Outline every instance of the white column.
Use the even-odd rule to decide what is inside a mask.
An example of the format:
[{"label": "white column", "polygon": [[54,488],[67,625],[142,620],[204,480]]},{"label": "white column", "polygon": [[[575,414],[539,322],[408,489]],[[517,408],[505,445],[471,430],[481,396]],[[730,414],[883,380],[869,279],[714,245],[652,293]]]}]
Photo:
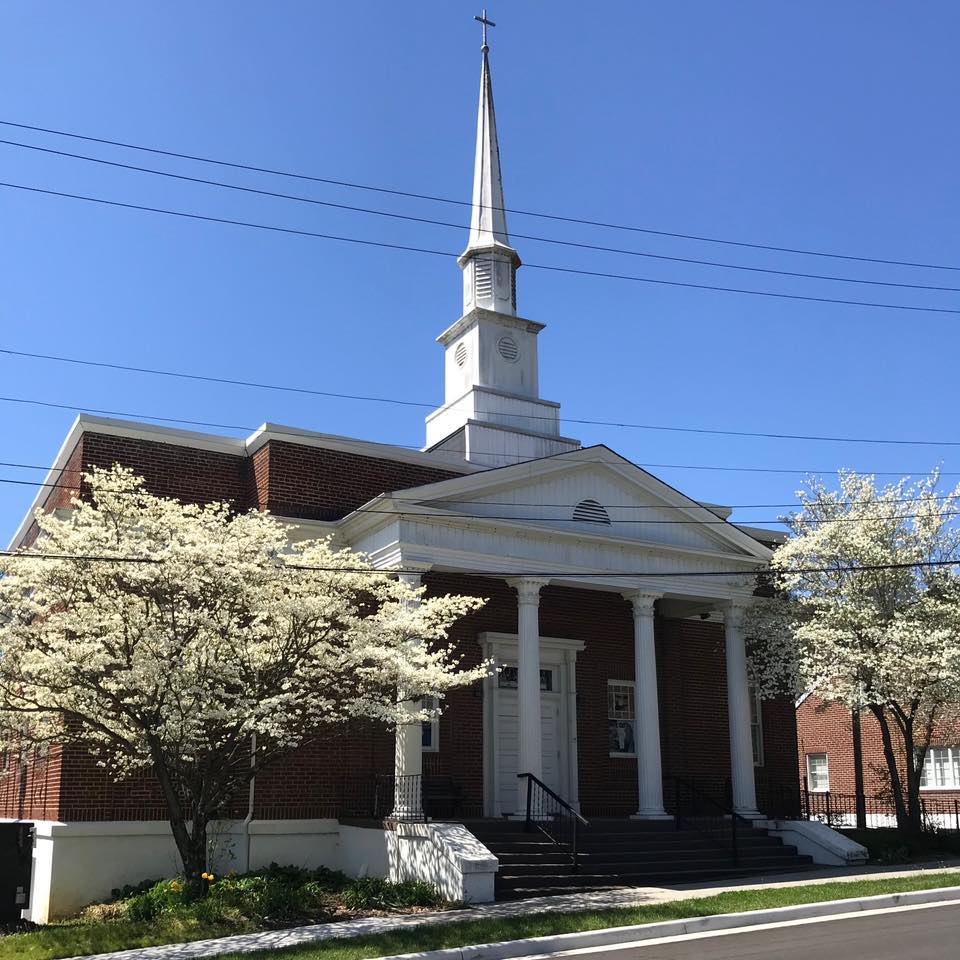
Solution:
[{"label": "white column", "polygon": [[[539,606],[541,590],[549,581],[530,578],[517,578],[507,581],[518,593],[518,774],[528,773],[542,779],[542,741],[541,718]],[[518,805],[514,813],[525,813],[527,782],[518,778]]]},{"label": "white column", "polygon": [[[422,724],[415,719],[410,722],[398,725],[396,730],[395,747],[395,777],[394,808],[390,818],[404,820],[418,819],[423,816],[422,801]],[[422,576],[420,572],[399,574],[398,578],[414,589],[420,588]],[[405,701],[401,708],[411,715],[420,709],[420,701]],[[419,606],[420,598],[409,600],[411,607]],[[403,697],[403,691],[398,691],[398,696]],[[413,643],[421,642],[414,638]]]},{"label": "white column", "polygon": [[744,606],[731,602],[724,609],[728,710],[733,808],[735,812],[745,817],[760,817],[756,802],[749,693],[743,626]]},{"label": "white column", "polygon": [[667,819],[663,797],[656,654],[654,630],[654,605],[660,594],[633,592],[625,595],[632,605],[634,621],[635,699],[635,737],[637,756],[639,804],[635,819]]}]

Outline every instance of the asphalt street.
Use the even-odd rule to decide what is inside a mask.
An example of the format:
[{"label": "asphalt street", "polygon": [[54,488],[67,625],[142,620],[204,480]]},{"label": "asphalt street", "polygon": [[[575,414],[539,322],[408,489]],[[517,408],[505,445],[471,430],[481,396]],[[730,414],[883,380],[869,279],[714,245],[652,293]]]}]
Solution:
[{"label": "asphalt street", "polygon": [[960,957],[960,905],[954,903],[916,908],[898,908],[878,914],[815,922],[804,922],[765,929],[693,938],[669,943],[638,945],[632,956],[639,960],[780,960],[860,960],[952,960]]}]

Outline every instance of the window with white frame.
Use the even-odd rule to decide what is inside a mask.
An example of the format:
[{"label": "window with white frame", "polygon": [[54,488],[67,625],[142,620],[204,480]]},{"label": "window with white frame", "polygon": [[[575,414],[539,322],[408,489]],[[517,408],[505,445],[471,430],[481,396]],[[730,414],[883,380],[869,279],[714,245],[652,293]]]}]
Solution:
[{"label": "window with white frame", "polygon": [[610,680],[608,684],[607,692],[608,706],[608,729],[609,751],[611,756],[636,756],[635,733],[635,694],[633,682]]},{"label": "window with white frame", "polygon": [[[422,752],[437,752],[439,748],[439,714],[435,712],[431,718],[422,722]],[[423,697],[421,703],[422,709],[436,711],[439,705],[435,697]]]},{"label": "window with white frame", "polygon": [[960,789],[960,747],[932,747],[927,750],[921,774],[920,789],[938,789],[949,788]]},{"label": "window with white frame", "polygon": [[750,690],[751,728],[753,758],[754,766],[760,767],[764,766],[764,749],[761,700],[758,689],[751,685]]},{"label": "window with white frame", "polygon": [[811,753],[806,755],[807,783],[808,789],[812,792],[830,792],[829,777],[828,757],[825,753]]}]

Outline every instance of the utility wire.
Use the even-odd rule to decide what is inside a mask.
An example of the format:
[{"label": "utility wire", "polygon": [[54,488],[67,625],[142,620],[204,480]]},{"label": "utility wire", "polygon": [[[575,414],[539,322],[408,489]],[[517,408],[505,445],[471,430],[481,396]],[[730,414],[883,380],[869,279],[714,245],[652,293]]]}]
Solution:
[{"label": "utility wire", "polygon": [[[752,570],[734,571],[725,570],[657,571],[513,571],[436,571],[462,576],[503,578],[514,577],[557,578],[562,577],[609,578],[736,577],[740,576],[753,577],[780,572],[762,568]],[[855,573],[905,569],[940,568],[960,565],[960,557],[944,560],[907,562],[883,564],[859,564],[798,568],[781,571],[785,574],[833,574],[847,572]],[[47,554],[31,552],[0,551],[0,556],[16,558],[69,560],[158,564],[166,562],[160,558],[71,554]],[[345,567],[284,563],[279,569],[388,576],[404,573],[423,575],[424,571],[399,568],[375,569],[364,567],[349,568]]]},{"label": "utility wire", "polygon": [[[158,155],[287,178],[464,207],[473,207],[472,202],[355,182],[311,175],[156,148],[34,125],[0,120],[2,125]],[[750,242],[629,225],[522,210],[517,208],[501,208],[506,213],[559,222],[746,248],[867,263],[952,271],[960,271],[958,266],[860,256]],[[493,210],[490,205],[479,205]]]},{"label": "utility wire", "polygon": [[[236,226],[291,235],[455,259],[461,255],[456,252],[350,237],[221,217],[217,217],[101,198],[4,181],[0,181],[0,187],[121,208],[198,221]],[[796,301],[833,304],[915,312],[960,315],[960,309],[941,307],[910,305],[786,293],[629,275],[611,272],[526,262],[526,268],[564,274],[683,288]]]},{"label": "utility wire", "polygon": [[[93,413],[139,421],[151,420],[195,426],[209,426],[251,433],[258,429],[248,425],[214,424],[204,421],[185,419],[154,417],[150,415],[102,409],[21,398],[0,397],[0,402],[11,402],[66,410],[78,413]],[[744,467],[709,465],[654,463],[643,463],[627,461],[642,469],[680,469],[803,475],[835,475],[844,471],[835,469]],[[474,451],[478,455],[493,455],[511,457],[517,464],[546,459],[558,460],[566,457],[565,452],[547,457],[526,457],[503,454],[498,451]],[[271,427],[268,432],[273,436],[290,438],[291,442],[302,442],[309,438],[309,434],[289,432]],[[871,471],[860,471],[875,476],[890,476],[899,477],[925,474],[930,471]],[[369,441],[375,444],[414,451],[436,456],[436,451],[424,451],[416,444],[380,444],[376,441]],[[576,456],[576,463],[605,463],[609,461]],[[938,474],[942,477],[960,476],[960,472],[942,471]],[[456,468],[456,464],[451,462],[451,467]],[[574,454],[580,451],[569,451]]]},{"label": "utility wire", "polygon": [[[52,361],[159,376],[333,398],[434,409],[440,404],[385,397],[348,394],[282,385],[143,367],[57,355],[23,351],[0,347],[0,354],[19,357]],[[794,434],[685,427],[560,416],[559,421],[572,424],[695,434],[806,441],[947,447],[960,446],[960,440],[907,440],[883,438],[864,438],[809,434]],[[526,419],[553,421],[554,418],[535,415],[511,414]],[[218,426],[222,425],[200,423],[199,425]],[[14,397],[10,402],[17,402]]]},{"label": "utility wire", "polygon": [[[928,518],[928,513],[901,513],[903,514],[830,517],[821,518],[800,516],[786,518],[710,519],[668,519],[620,518],[594,523],[598,528],[623,524],[673,525],[705,525],[736,526],[777,524],[786,525],[793,519],[809,525],[828,523],[856,523],[868,521],[887,521]],[[588,521],[570,517],[499,514],[477,514],[445,510],[439,513],[426,513],[418,511],[369,508],[361,505],[350,510],[342,517],[330,522],[335,522],[353,514],[368,514],[415,518],[512,521],[535,523],[571,523],[582,524]],[[50,489],[63,489],[79,493],[79,483],[59,481],[37,481],[0,477],[0,483]],[[667,505],[650,509],[702,509],[711,514],[710,507],[692,502],[686,506]],[[942,511],[940,517],[960,517],[960,511]],[[543,504],[517,504],[532,508],[547,507]],[[123,495],[138,496],[134,490]],[[610,506],[609,510],[626,509],[621,507]],[[443,503],[430,505],[443,509]],[[487,500],[478,504],[484,506],[490,505]],[[957,499],[955,496],[942,499]]]},{"label": "utility wire", "polygon": [[[65,151],[0,138],[0,144],[44,153],[187,182],[275,198],[311,204],[323,207],[410,222],[444,227],[464,231],[468,229],[463,224],[340,203],[192,176]],[[687,264],[798,278],[926,291],[960,293],[960,287],[940,286],[819,274],[729,263],[712,260],[668,255],[512,232],[511,238],[587,250]]]},{"label": "utility wire", "polygon": [[[698,508],[709,510],[720,508],[732,510],[741,509],[787,509],[802,508],[807,505],[798,501],[775,503],[708,504],[693,500],[690,504],[620,504],[608,505],[608,509],[623,510],[686,510]],[[568,503],[539,502],[534,505],[526,501],[501,501],[483,500],[483,506],[516,506],[573,510],[578,504]],[[931,499],[944,503],[960,499],[960,494],[946,494],[932,498],[914,497],[884,499],[884,503],[895,504],[927,503]],[[51,472],[55,467],[17,462],[0,461],[0,467],[35,470]],[[871,500],[839,500],[831,502],[830,506],[842,507],[869,506],[877,501]],[[440,506],[456,505],[463,506],[474,505],[478,501],[445,499],[437,502]],[[55,486],[59,484],[36,481],[8,479],[0,481],[4,482],[40,486]],[[394,496],[390,498],[398,502],[422,503],[424,498]],[[79,472],[76,468],[64,467],[56,468],[58,473]],[[71,488],[76,485],[66,484],[62,486]]]}]

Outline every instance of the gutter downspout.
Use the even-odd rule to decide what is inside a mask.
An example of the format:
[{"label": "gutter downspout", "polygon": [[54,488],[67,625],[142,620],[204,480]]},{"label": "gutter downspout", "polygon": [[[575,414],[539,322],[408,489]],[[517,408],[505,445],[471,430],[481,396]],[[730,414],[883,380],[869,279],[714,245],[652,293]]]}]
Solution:
[{"label": "gutter downspout", "polygon": [[[244,872],[251,870],[250,863],[251,846],[250,831],[250,824],[254,817],[255,789],[255,775],[251,774],[249,782],[248,795],[248,810],[243,822],[244,843],[245,847]],[[252,733],[251,738],[250,768],[254,770],[256,763],[256,752],[257,746],[256,733]]]}]

